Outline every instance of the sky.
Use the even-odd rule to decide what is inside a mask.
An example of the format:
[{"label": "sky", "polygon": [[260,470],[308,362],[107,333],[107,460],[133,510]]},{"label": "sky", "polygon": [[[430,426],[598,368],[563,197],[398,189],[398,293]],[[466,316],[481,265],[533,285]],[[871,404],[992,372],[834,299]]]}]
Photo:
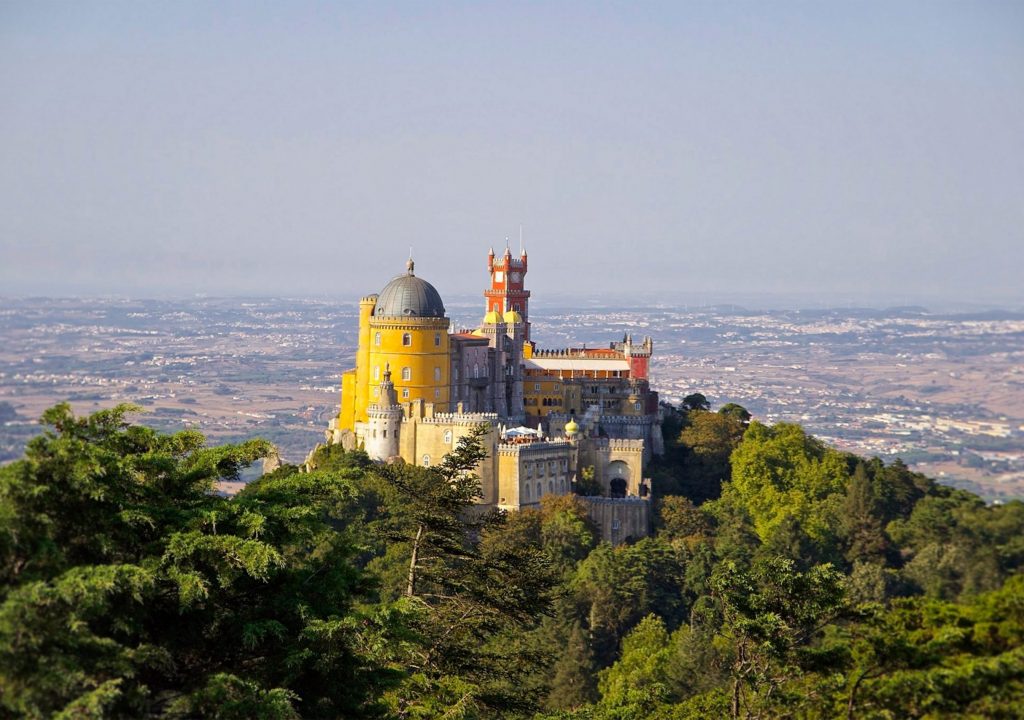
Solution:
[{"label": "sky", "polygon": [[938,301],[1024,306],[1024,2],[522,2],[510,3],[52,2],[0,0],[0,296],[42,295],[305,295],[355,299],[380,289],[414,251],[418,272],[447,297],[483,290],[488,246],[518,248],[520,227],[531,262],[527,280],[535,298],[633,297],[644,301],[765,296],[808,297],[824,303],[903,304]]}]

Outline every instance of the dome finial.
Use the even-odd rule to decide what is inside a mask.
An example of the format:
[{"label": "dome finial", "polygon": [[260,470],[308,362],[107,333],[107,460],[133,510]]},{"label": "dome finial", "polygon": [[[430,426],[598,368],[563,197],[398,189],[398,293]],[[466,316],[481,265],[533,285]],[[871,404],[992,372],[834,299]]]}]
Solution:
[{"label": "dome finial", "polygon": [[410,251],[409,258],[406,264],[407,270],[407,274],[411,276],[414,275],[414,268],[413,251],[411,246]]}]

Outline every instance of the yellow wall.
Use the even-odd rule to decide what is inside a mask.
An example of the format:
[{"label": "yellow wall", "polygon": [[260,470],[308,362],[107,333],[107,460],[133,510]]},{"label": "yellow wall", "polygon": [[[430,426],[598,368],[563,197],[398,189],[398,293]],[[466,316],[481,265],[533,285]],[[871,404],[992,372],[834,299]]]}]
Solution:
[{"label": "yellow wall", "polygon": [[[470,433],[474,427],[475,423],[459,423],[440,421],[433,422],[429,421],[409,420],[402,425],[401,446],[401,455],[406,462],[422,466],[424,462],[424,456],[429,456],[431,465],[435,466],[443,462],[445,456],[455,449],[460,438]],[[488,452],[487,456],[476,469],[481,481],[482,503],[494,504],[496,492],[495,469],[496,458],[493,449],[498,439],[498,430],[496,425],[490,425],[489,431],[484,440],[484,446]],[[444,441],[447,435],[450,441]]]},{"label": "yellow wall", "polygon": [[343,429],[354,430],[354,424],[356,381],[356,370],[352,369],[343,373],[341,380],[341,397],[338,428]]},{"label": "yellow wall", "polygon": [[[531,416],[544,417],[553,412],[558,413],[568,413],[564,395],[566,386],[559,377],[548,375],[536,375],[531,377],[524,377],[523,384],[524,408],[527,415]],[[545,399],[549,404],[545,405]]]},{"label": "yellow wall", "polygon": [[[450,401],[450,342],[448,332],[449,322],[447,318],[374,318],[372,314],[376,305],[377,295],[364,297],[360,302],[358,344],[356,356],[356,369],[343,374],[341,407],[339,414],[339,426],[344,429],[354,429],[355,423],[367,421],[367,408],[378,401],[377,391],[386,367],[390,366],[398,400],[402,403],[420,399],[434,404],[437,412],[447,412]],[[403,368],[409,368],[410,376],[408,380],[403,378]],[[405,334],[410,335],[411,345],[403,345]]]},{"label": "yellow wall", "polygon": [[371,295],[361,299],[359,307],[359,337],[357,353],[356,370],[354,420],[358,422],[366,420],[367,416],[366,412],[370,399],[368,367],[368,359],[370,340],[370,320],[376,304],[377,296]]},{"label": "yellow wall", "polygon": [[[434,404],[436,412],[447,412],[450,400],[450,345],[447,319],[409,319],[395,320],[370,318],[368,335],[367,372],[370,391],[369,403],[376,402],[374,392],[388,365],[399,403],[404,403],[419,399]],[[403,345],[403,337],[406,333],[410,336],[411,345]],[[403,368],[409,368],[409,380],[403,377]]]}]

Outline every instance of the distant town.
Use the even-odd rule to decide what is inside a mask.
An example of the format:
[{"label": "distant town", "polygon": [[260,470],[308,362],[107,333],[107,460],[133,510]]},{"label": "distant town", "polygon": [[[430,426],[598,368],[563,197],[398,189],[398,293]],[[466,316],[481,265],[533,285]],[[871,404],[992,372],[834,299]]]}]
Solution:
[{"label": "distant town", "polygon": [[[629,332],[654,338],[651,383],[664,402],[677,403],[687,394],[700,391],[715,405],[738,402],[763,422],[796,422],[836,447],[889,460],[897,457],[941,482],[970,489],[992,502],[1024,496],[1024,313],[933,314],[921,308],[751,312],[738,307],[560,307],[535,305],[530,310],[535,331],[550,346],[586,343],[595,348]],[[144,407],[140,422],[166,430],[194,427],[219,442],[259,435],[276,443],[285,459],[297,463],[323,436],[323,429],[338,407],[340,373],[349,367],[356,346],[357,304],[293,299],[196,299],[187,301],[34,299],[4,300],[0,322],[0,462],[19,457],[27,440],[39,430],[36,420],[44,408],[66,399],[81,413],[127,401]],[[448,303],[454,329],[479,323],[479,302]]]}]

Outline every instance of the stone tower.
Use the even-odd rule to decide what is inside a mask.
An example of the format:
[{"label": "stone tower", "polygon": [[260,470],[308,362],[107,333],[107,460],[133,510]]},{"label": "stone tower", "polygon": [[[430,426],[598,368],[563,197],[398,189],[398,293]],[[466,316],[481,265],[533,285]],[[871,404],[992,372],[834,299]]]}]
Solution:
[{"label": "stone tower", "polygon": [[364,444],[367,453],[371,459],[383,461],[399,455],[401,424],[403,416],[402,406],[398,404],[395,388],[391,378],[390,365],[386,365],[383,378],[378,387],[379,395],[376,403],[370,405],[367,410],[367,425]]}]

